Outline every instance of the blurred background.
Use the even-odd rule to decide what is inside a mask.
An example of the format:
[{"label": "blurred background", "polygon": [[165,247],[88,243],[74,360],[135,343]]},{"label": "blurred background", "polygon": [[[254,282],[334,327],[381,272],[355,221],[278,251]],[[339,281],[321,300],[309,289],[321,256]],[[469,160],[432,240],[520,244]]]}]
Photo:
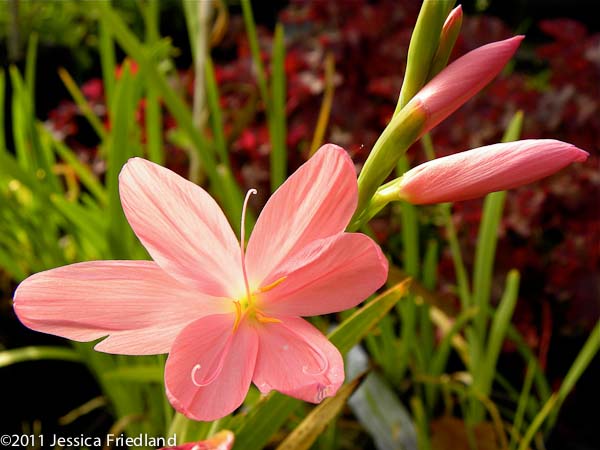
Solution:
[{"label": "blurred background", "polygon": [[[492,296],[498,299],[506,272],[513,267],[520,270],[522,281],[513,322],[538,360],[551,386],[557,387],[600,316],[600,162],[600,20],[593,1],[474,0],[461,3],[465,14],[462,30],[453,54],[453,59],[483,44],[520,34],[528,36],[507,69],[493,83],[430,133],[439,156],[499,141],[511,117],[520,109],[524,112],[522,138],[551,138],[567,141],[590,152],[591,158],[536,184],[509,192],[501,225]],[[266,72],[270,74],[275,24],[282,23],[285,34],[285,69],[288,174],[305,160],[314,145],[315,131],[325,97],[331,99],[329,116],[322,140],[346,147],[358,167],[392,115],[402,83],[408,44],[421,3],[412,0],[252,2]],[[98,12],[86,1],[3,0],[0,4],[0,60],[7,75],[12,64],[24,73],[32,35],[37,39],[37,62],[33,76],[35,93],[32,111],[52,137],[66,145],[102,180],[107,169],[99,147],[101,139],[66,86],[68,78],[76,84],[102,125],[112,128],[99,53]],[[226,141],[234,178],[244,190],[255,186],[262,194],[251,200],[258,211],[269,193],[269,127],[256,79],[240,4],[224,0],[213,4],[214,22],[207,37],[219,92]],[[42,424],[44,430],[68,430],[74,434],[103,435],[115,420],[109,407],[102,406],[72,422],[64,415],[102,393],[91,373],[78,362],[39,361],[0,367],[0,385],[4,417],[1,432],[16,432]],[[598,414],[600,364],[597,356],[565,403],[551,436],[546,442],[547,449],[599,449]],[[156,48],[171,86],[192,106],[194,94],[193,61],[182,3],[175,0],[159,1],[160,36],[169,37],[170,45]],[[11,298],[17,283],[30,273],[48,267],[13,260],[0,263],[0,350],[33,345],[67,345],[61,339],[32,332],[20,324],[12,311]],[[424,208],[420,220],[422,241],[440,241],[437,290],[448,309],[457,308],[452,260],[436,208]],[[483,201],[476,200],[454,204],[453,219],[468,267],[472,267]],[[186,175],[190,165],[187,143],[171,114],[162,106],[161,133],[166,166]],[[388,209],[371,222],[373,231],[397,263],[402,252],[398,219]],[[114,1],[112,6],[141,40],[148,31],[138,1]],[[515,346],[504,345],[497,369],[510,381],[521,383],[523,376]],[[139,124],[140,142],[145,143],[146,98],[141,97],[133,114]],[[14,127],[11,101],[3,101],[4,130]],[[412,165],[426,160],[418,143],[407,153]],[[117,46],[115,76],[118,80],[127,54]],[[14,149],[19,134],[5,132],[6,148]],[[7,76],[4,99],[11,99],[16,89]],[[129,57],[127,64],[132,77],[136,76],[137,62]],[[365,449],[373,445],[368,437],[361,437]],[[447,371],[459,363],[449,359]],[[2,250],[10,246],[0,239]],[[10,254],[3,250],[0,259]]]}]

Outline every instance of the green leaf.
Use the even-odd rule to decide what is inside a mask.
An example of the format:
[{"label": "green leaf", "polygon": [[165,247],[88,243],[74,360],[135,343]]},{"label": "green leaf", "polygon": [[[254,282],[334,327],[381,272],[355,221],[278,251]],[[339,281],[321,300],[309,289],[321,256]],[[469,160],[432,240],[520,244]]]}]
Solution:
[{"label": "green leaf", "polygon": [[41,126],[37,128],[41,134],[51,140],[55,150],[62,160],[66,162],[74,171],[79,178],[81,182],[100,203],[106,205],[108,199],[106,191],[103,185],[89,167],[82,163],[73,151],[63,143],[53,138],[50,133],[43,127]]},{"label": "green leaf", "polygon": [[373,438],[378,448],[405,450],[417,450],[417,440],[416,431],[409,414],[398,398],[394,391],[385,380],[375,373],[371,373],[352,397],[349,401],[349,406],[362,424]]},{"label": "green leaf", "polygon": [[127,63],[125,63],[121,78],[116,85],[111,111],[112,123],[111,133],[107,143],[107,170],[106,179],[108,195],[108,209],[109,225],[107,238],[112,252],[111,258],[126,259],[131,257],[131,252],[135,238],[123,212],[120,199],[118,178],[121,170],[130,157],[136,156],[130,137],[131,127],[134,122],[134,113],[137,101],[136,91],[134,87],[135,82],[130,71]]},{"label": "green leaf", "polygon": [[262,99],[268,110],[269,98],[266,77],[262,61],[260,49],[250,0],[241,0],[242,11],[253,62],[255,73]]},{"label": "green leaf", "polygon": [[14,364],[23,362],[43,360],[56,360],[76,362],[80,362],[83,360],[77,351],[64,347],[42,346],[29,346],[29,347],[0,351],[0,367],[5,367]]},{"label": "green leaf", "polygon": [[304,419],[286,438],[277,448],[277,450],[308,450],[330,422],[334,420],[344,406],[347,400],[361,381],[357,378],[349,383],[342,386],[335,396],[326,399],[312,410]]},{"label": "green leaf", "polygon": [[600,350],[600,320],[597,323],[571,366],[560,387],[557,394],[557,403],[549,418],[549,427],[553,426],[558,416],[558,413],[562,404],[573,388],[578,380]]},{"label": "green leaf", "polygon": [[271,191],[273,192],[285,181],[287,174],[286,124],[286,81],[284,64],[285,60],[285,46],[283,25],[277,24],[275,30],[273,45],[273,61],[271,87],[271,96],[270,111],[268,115],[271,145],[270,160],[270,169]]},{"label": "green leaf", "polygon": [[399,300],[403,298],[407,292],[410,280],[406,280],[399,283],[366,304],[345,320],[328,336],[331,342],[344,354],[357,344],[367,335],[369,331],[381,321]]},{"label": "green leaf", "polygon": [[7,150],[6,146],[5,125],[5,104],[6,82],[5,70],[0,69],[0,153],[5,153]]},{"label": "green leaf", "polygon": [[63,68],[59,68],[58,71],[59,76],[79,109],[101,140],[105,140],[107,136],[106,130],[97,115],[95,114],[84,95],[79,88],[69,73]]},{"label": "green leaf", "polygon": [[[25,73],[25,85],[32,99],[35,98],[35,83],[36,67],[37,57],[38,33],[32,32],[29,37],[26,56]],[[32,116],[35,116],[35,102],[32,102]]]},{"label": "green leaf", "polygon": [[164,381],[164,367],[159,365],[140,365],[136,366],[124,366],[116,368],[116,369],[101,373],[101,376],[106,380],[113,380],[137,383],[158,383],[162,384]]},{"label": "green leaf", "polygon": [[[482,354],[479,366],[473,374],[474,378],[472,388],[477,392],[486,397],[490,396],[491,388],[499,354],[512,318],[513,312],[518,298],[519,280],[519,274],[515,269],[508,273],[504,294],[497,310],[493,317],[488,339],[487,346]],[[482,420],[483,416],[476,407],[475,420]]]}]

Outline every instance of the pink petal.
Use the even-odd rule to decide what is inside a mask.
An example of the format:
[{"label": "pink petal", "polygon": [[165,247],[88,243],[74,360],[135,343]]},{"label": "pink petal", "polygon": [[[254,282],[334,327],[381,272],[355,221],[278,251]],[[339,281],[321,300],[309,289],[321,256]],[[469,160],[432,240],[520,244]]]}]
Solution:
[{"label": "pink petal", "polygon": [[410,170],[402,177],[399,186],[400,197],[414,204],[426,204],[464,200],[480,197],[492,192],[510,189],[527,184],[552,174],[571,163],[585,161],[588,153],[570,144],[554,140],[526,140],[496,144],[478,148],[429,161]]},{"label": "pink petal", "polygon": [[343,233],[333,237],[317,241],[290,260],[285,261],[274,275],[275,280],[285,276],[285,280],[272,289],[260,295],[260,308],[267,314],[299,316],[306,316],[326,314],[344,310],[355,306],[383,285],[387,277],[388,263],[378,246],[365,234]]},{"label": "pink petal", "polygon": [[426,108],[430,115],[422,134],[426,133],[447,117],[478,92],[492,80],[500,72],[516,51],[524,36],[515,36],[515,37],[485,45],[470,52],[450,64],[417,93],[410,103]]},{"label": "pink petal", "polygon": [[201,441],[188,443],[172,447],[166,447],[159,450],[232,450],[235,439],[235,436],[233,432],[228,430],[221,430],[210,438]]},{"label": "pink petal", "polygon": [[318,403],[327,397],[334,396],[344,379],[344,371],[343,360],[339,352],[327,338],[305,320],[298,318],[286,318],[280,323],[268,323],[258,328],[259,344],[259,351],[253,381],[261,392],[266,393],[273,389],[290,396],[314,403]]},{"label": "pink petal", "polygon": [[167,169],[140,158],[133,158],[125,165],[120,174],[120,195],[125,214],[133,230],[156,262],[172,276],[204,293],[215,296],[232,297],[244,291],[239,243],[222,211],[212,197],[201,188]]},{"label": "pink petal", "polygon": [[241,322],[236,332],[232,332],[235,318],[235,314],[228,314],[204,317],[188,325],[176,339],[167,361],[165,372],[165,380],[167,396],[174,408],[193,420],[212,421],[228,415],[241,405],[247,393],[254,370],[258,348],[258,342],[255,330],[247,325],[246,320]]},{"label": "pink petal", "polygon": [[309,161],[304,164],[274,193],[265,206],[257,222],[248,244],[246,255],[246,262],[250,284],[258,286],[287,258],[316,240],[335,235],[343,231],[347,225],[356,207],[357,201],[357,185],[355,169],[351,160],[343,148],[327,143]]},{"label": "pink petal", "polygon": [[15,312],[23,324],[34,330],[57,335],[78,341],[91,341],[108,335],[108,338],[96,345],[97,350],[113,353],[137,355],[167,353],[177,335],[185,325],[203,315],[222,313],[229,307],[223,300],[210,297],[192,291],[172,278],[152,261],[95,261],[75,264],[38,273],[24,280],[18,287],[14,296]]}]

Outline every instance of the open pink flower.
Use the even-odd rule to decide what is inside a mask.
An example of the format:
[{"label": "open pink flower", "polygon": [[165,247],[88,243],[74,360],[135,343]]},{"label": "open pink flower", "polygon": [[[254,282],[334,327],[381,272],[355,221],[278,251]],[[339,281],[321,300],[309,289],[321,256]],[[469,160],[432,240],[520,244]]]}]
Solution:
[{"label": "open pink flower", "polygon": [[135,157],[124,166],[120,176],[120,194],[126,218],[154,261],[100,261],[75,264],[35,274],[21,283],[14,295],[15,311],[22,322],[32,329],[84,342],[109,336],[95,346],[96,350],[121,354],[153,354],[169,352],[165,374],[166,392],[175,409],[196,420],[213,420],[234,411],[243,401],[252,380],[263,394],[273,389],[315,403],[336,393],[344,378],[343,361],[339,352],[318,330],[300,317],[337,312],[357,305],[386,281],[387,263],[378,246],[365,235],[344,232],[357,204],[357,184],[353,163],[342,148],[326,144],[272,195],[261,213],[245,251],[243,233],[241,246],[217,203],[203,189],[162,167]]},{"label": "open pink flower", "polygon": [[480,197],[492,192],[515,188],[530,183],[554,173],[573,162],[581,162],[587,159],[588,153],[568,143],[549,139],[526,140],[490,145],[432,160],[417,166],[407,172],[390,189],[395,189],[395,195],[413,204],[427,204],[460,201]]}]

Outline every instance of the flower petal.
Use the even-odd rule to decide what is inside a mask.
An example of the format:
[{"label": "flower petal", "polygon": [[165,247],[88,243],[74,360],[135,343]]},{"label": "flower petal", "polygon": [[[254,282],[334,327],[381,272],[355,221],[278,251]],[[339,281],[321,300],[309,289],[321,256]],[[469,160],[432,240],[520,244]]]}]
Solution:
[{"label": "flower petal", "polygon": [[245,321],[241,322],[236,332],[232,333],[235,319],[234,313],[204,317],[188,325],[176,339],[166,364],[165,373],[166,393],[172,405],[181,413],[194,420],[209,421],[215,420],[229,414],[241,405],[247,393],[255,367],[258,344],[255,330],[247,326]]},{"label": "flower petal", "polygon": [[95,261],[75,264],[38,273],[24,280],[18,287],[14,296],[14,309],[22,323],[31,329],[64,337],[78,341],[90,341],[109,335],[107,339],[97,344],[96,349],[107,352],[134,355],[167,353],[175,337],[187,323],[207,314],[218,314],[227,310],[227,303],[221,299],[200,295],[173,279],[156,264],[150,261]]},{"label": "flower petal", "polygon": [[223,213],[211,196],[201,188],[167,169],[140,158],[133,158],[125,165],[120,174],[120,194],[124,212],[133,230],[155,261],[172,276],[204,293],[215,296],[230,297],[244,290],[239,243]]},{"label": "flower petal", "polygon": [[270,198],[259,217],[249,241],[246,254],[246,264],[251,285],[261,285],[280,263],[313,241],[337,234],[344,230],[356,208],[357,198],[357,185],[355,169],[351,160],[343,148],[329,144],[324,146],[307,162],[300,167]]},{"label": "flower petal", "polygon": [[165,447],[158,450],[232,450],[235,440],[235,436],[233,432],[229,430],[221,430],[209,438],[201,441],[187,443],[173,447]]},{"label": "flower petal", "polygon": [[383,285],[387,277],[388,263],[377,244],[365,235],[356,233],[343,233],[334,237],[317,241],[279,267],[274,276],[277,280],[286,277],[280,284],[260,296],[261,309],[268,315],[307,316],[326,314],[344,310],[355,306]]},{"label": "flower petal", "polygon": [[318,403],[327,397],[334,396],[344,379],[344,371],[343,360],[337,348],[322,334],[314,327],[304,320],[299,318],[284,318],[282,322],[265,324],[259,328],[259,351],[253,381],[262,393],[266,393],[273,389],[290,396],[314,403]]}]

